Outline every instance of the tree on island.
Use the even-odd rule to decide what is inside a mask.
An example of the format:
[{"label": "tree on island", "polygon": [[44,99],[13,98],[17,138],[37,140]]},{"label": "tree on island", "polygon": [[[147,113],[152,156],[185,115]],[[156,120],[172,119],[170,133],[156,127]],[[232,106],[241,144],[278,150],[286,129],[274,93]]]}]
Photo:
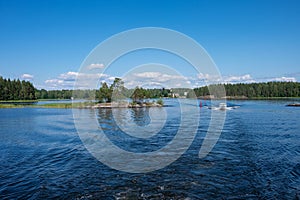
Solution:
[{"label": "tree on island", "polygon": [[124,97],[124,93],[126,90],[126,88],[124,86],[124,82],[119,78],[115,78],[113,83],[112,83],[109,87],[106,82],[102,82],[101,85],[100,89],[97,92],[96,96],[99,101],[99,102],[103,103],[104,102],[109,103],[111,102],[113,97],[117,99]]},{"label": "tree on island", "polygon": [[98,95],[96,95],[96,96],[101,103],[104,102],[111,102],[111,91],[106,82],[102,82],[104,83],[101,83],[101,86],[99,90]]},{"label": "tree on island", "polygon": [[139,88],[138,85],[134,90],[131,96],[131,97],[133,101],[133,103],[141,103],[145,97],[145,90],[143,88]]},{"label": "tree on island", "polygon": [[[113,83],[109,86],[106,82],[101,82],[101,86],[98,91],[97,89],[96,95],[97,99],[100,103],[109,103],[113,101],[117,101],[126,99],[130,98],[131,99],[133,104],[142,104],[144,103],[144,99],[149,98],[159,98],[164,97],[168,95],[169,90],[162,88],[164,89],[145,89],[141,87],[138,87],[138,86],[133,89],[128,89],[124,86],[124,82],[119,78],[115,78]],[[159,101],[162,106],[163,102],[161,99],[160,101]]]}]

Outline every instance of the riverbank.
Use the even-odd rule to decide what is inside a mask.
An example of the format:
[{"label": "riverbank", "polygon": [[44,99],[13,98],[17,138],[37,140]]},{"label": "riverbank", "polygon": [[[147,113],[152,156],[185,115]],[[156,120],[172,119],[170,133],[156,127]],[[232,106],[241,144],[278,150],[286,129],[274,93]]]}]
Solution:
[{"label": "riverbank", "polygon": [[22,108],[28,105],[33,105],[39,102],[36,100],[7,100],[5,101],[1,100],[0,103],[0,108]]},{"label": "riverbank", "polygon": [[0,109],[3,108],[22,108],[25,106],[21,105],[9,104],[1,104],[0,102]]}]

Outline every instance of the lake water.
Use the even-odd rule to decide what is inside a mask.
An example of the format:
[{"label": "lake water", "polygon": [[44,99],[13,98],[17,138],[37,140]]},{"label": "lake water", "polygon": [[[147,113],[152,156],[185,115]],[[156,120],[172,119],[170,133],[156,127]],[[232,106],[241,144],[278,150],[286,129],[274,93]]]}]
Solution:
[{"label": "lake water", "polygon": [[[200,123],[196,136],[188,150],[176,161],[162,169],[147,173],[129,173],[112,169],[98,161],[88,152],[78,136],[74,123],[72,109],[52,109],[34,108],[12,109],[0,109],[0,199],[45,199],[49,198],[70,199],[300,199],[300,107],[286,107],[287,101],[228,101],[233,105],[240,105],[237,109],[227,111],[225,124],[221,136],[210,154],[204,158],[200,159],[198,153],[206,133],[210,119],[210,109],[202,108],[200,112]],[[124,144],[119,137],[122,133],[112,118],[112,110],[96,110],[99,124],[113,142],[126,150],[143,152],[156,150],[167,144],[173,138],[180,121],[178,108],[175,100],[166,100],[166,104],[173,106],[163,108],[167,114],[171,113],[162,132],[166,136],[159,138],[153,139],[151,148],[144,144],[137,145],[129,139]],[[127,111],[128,119],[140,126],[149,124],[149,110],[145,109]],[[82,114],[88,114],[92,110],[81,110]]]}]

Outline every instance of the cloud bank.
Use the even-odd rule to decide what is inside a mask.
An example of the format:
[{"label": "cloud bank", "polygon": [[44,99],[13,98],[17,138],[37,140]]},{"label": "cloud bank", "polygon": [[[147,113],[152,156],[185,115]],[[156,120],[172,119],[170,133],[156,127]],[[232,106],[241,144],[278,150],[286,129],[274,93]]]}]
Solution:
[{"label": "cloud bank", "polygon": [[30,80],[31,80],[35,77],[33,75],[25,73],[26,74],[22,74],[21,76],[21,79]]},{"label": "cloud bank", "polygon": [[94,64],[89,64],[91,65],[87,66],[87,69],[91,70],[96,69],[102,69],[106,66],[104,64],[100,63],[92,63]]},{"label": "cloud bank", "polygon": [[[45,88],[48,89],[52,90],[69,89],[73,89],[75,85],[75,83],[77,83],[76,88],[79,89],[93,89],[97,88],[97,84],[102,81],[111,82],[110,76],[106,74],[96,73],[92,73],[90,74],[70,71],[65,73],[64,73],[55,78],[46,80],[44,83],[45,83]],[[79,80],[81,81],[76,81]]]},{"label": "cloud bank", "polygon": [[[280,82],[296,82],[297,78],[290,76],[275,77],[253,78],[250,74],[234,75],[226,75],[222,77],[206,74],[200,73],[194,76],[187,77],[176,74],[168,74],[157,71],[147,71],[145,72],[133,73],[128,76],[124,77],[119,77],[125,82],[125,87],[129,88],[133,88],[137,86],[147,88],[159,88],[163,87],[168,88],[194,88],[204,86],[208,84],[219,83],[229,84],[244,83],[267,82],[273,81]],[[77,81],[76,88],[83,89],[94,89],[99,88],[99,84],[102,82],[112,83],[115,77],[107,74],[97,73],[82,73],[70,71],[65,73],[61,74],[55,78],[46,80],[44,86],[45,89],[52,90],[69,89],[73,89],[76,80],[80,80],[80,82]],[[31,79],[34,77],[29,74],[23,74],[22,77],[24,79]]]}]

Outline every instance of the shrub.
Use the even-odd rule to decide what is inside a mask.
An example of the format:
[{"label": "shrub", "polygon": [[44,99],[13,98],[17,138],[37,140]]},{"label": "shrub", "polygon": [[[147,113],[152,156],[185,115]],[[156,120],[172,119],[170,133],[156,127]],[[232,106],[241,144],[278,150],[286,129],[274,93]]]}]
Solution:
[{"label": "shrub", "polygon": [[157,101],[157,105],[158,104],[162,106],[164,103],[162,99],[158,99]]}]

